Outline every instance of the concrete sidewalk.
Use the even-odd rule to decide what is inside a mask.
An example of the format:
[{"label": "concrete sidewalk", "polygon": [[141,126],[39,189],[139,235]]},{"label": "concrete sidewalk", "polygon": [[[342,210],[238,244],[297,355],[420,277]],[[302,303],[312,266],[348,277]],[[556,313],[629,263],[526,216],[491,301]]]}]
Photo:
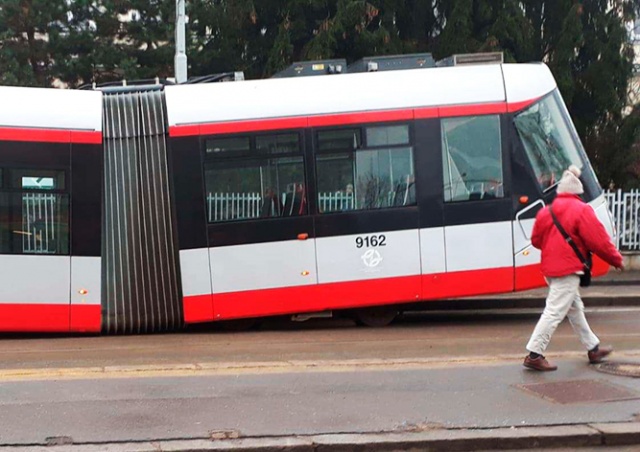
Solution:
[{"label": "concrete sidewalk", "polygon": [[[520,359],[482,360],[465,363],[407,363],[377,370],[359,369],[363,363],[297,363],[298,371],[287,369],[220,370],[211,362],[212,375],[194,375],[192,371],[176,377],[114,378],[58,381],[4,382],[0,394],[0,452],[67,452],[234,451],[389,451],[396,450],[465,451],[565,447],[570,448],[630,445],[640,445],[640,380],[603,373],[586,364],[584,357],[560,359],[558,372],[536,373],[522,368]],[[562,385],[562,390],[541,396],[535,392],[542,385]],[[629,353],[616,359],[640,364],[640,353]],[[14,385],[21,395],[19,405],[10,394]],[[144,419],[141,429],[134,419]],[[591,390],[575,392],[582,386]]]}]

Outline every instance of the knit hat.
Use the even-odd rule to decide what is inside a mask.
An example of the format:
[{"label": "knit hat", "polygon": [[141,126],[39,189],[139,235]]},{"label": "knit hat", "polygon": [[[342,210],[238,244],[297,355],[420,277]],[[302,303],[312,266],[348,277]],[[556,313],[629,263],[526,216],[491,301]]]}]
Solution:
[{"label": "knit hat", "polygon": [[581,174],[581,170],[574,165],[572,165],[566,170],[565,170],[559,183],[557,187],[557,193],[567,193],[579,195],[584,193],[583,186],[579,178]]}]

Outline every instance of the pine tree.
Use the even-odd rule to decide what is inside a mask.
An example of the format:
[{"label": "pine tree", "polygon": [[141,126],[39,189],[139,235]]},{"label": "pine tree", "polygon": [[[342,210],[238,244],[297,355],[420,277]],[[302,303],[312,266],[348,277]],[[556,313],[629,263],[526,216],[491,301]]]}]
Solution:
[{"label": "pine tree", "polygon": [[188,45],[189,49],[190,75],[204,75],[232,71],[244,71],[248,76],[255,75],[251,71],[256,65],[252,60],[252,52],[250,41],[252,30],[257,28],[257,19],[253,2],[248,0],[231,1],[223,0],[215,1],[195,0],[188,5],[188,14],[190,21],[188,33],[189,39]]},{"label": "pine tree", "polygon": [[[118,49],[110,63],[117,68],[124,78],[131,79],[151,79],[157,77],[164,78],[173,75],[174,37],[175,3],[158,0],[104,0],[105,9],[110,12],[103,20],[104,30],[99,30],[97,35],[106,37],[107,41],[112,39],[111,47]],[[118,23],[113,22],[117,17]],[[107,50],[101,47],[101,51]]]},{"label": "pine tree", "polygon": [[52,83],[51,68],[53,63],[47,39],[48,33],[58,31],[61,23],[66,19],[66,5],[64,0],[4,0],[0,8],[0,84],[35,86],[48,86]]},{"label": "pine tree", "polygon": [[637,115],[623,116],[623,110],[627,105],[629,83],[633,73],[633,50],[629,42],[624,20],[632,20],[631,2],[623,1],[612,2],[599,0],[583,2],[583,8],[580,12],[583,26],[582,40],[574,62],[574,90],[570,105],[575,115],[575,122],[579,133],[584,139],[587,150],[596,170],[604,184],[616,183],[623,186],[631,176],[629,169],[632,162],[638,160],[640,155],[629,152],[632,143],[640,130]]},{"label": "pine tree", "polygon": [[99,83],[107,81],[120,80],[127,75],[120,65],[126,54],[122,44],[123,35],[121,21],[112,4],[106,3],[101,0],[76,0],[69,3],[66,20],[59,29],[49,33],[49,43],[54,62],[52,70],[54,76],[69,86],[73,87],[94,82]]},{"label": "pine tree", "polygon": [[632,21],[638,8],[637,2],[626,0],[588,0],[578,3],[567,0],[530,0],[524,2],[527,17],[534,25],[533,54],[536,59],[546,62],[552,71],[591,161],[605,186],[611,183],[624,184],[628,178],[628,168],[639,156],[628,152],[638,129],[635,116],[623,117],[623,111],[627,105],[627,94],[632,73],[633,50],[629,44],[625,24]]}]

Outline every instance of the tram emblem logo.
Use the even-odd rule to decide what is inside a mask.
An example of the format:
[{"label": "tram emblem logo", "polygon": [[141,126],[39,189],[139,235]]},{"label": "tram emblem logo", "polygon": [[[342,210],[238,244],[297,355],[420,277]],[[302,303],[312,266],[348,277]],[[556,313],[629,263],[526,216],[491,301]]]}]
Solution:
[{"label": "tram emblem logo", "polygon": [[378,266],[383,260],[383,258],[377,250],[373,249],[368,249],[361,257],[362,260],[366,267],[373,268]]}]

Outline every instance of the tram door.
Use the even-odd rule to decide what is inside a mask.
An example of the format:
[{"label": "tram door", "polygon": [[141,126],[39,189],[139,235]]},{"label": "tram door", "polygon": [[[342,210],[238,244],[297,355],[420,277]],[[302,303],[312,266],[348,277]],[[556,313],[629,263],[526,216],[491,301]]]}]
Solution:
[{"label": "tram door", "polygon": [[531,237],[536,215],[550,200],[543,197],[541,192],[530,168],[530,163],[527,158],[516,129],[512,123],[509,129],[512,152],[513,196],[512,204],[514,215],[513,228],[514,248],[515,290],[524,290],[542,286],[544,282],[539,267],[541,256],[540,251],[531,245]]},{"label": "tram door", "polygon": [[316,186],[315,208],[318,213],[315,220],[318,276],[321,295],[334,306],[353,307],[419,299],[421,287],[420,272],[419,218],[416,204],[414,151],[409,124],[392,123],[317,129],[313,131]]},{"label": "tram door", "polygon": [[563,118],[558,118],[559,110],[554,96],[547,96],[544,100],[514,115],[510,120],[510,142],[512,146],[513,202],[514,220],[513,225],[515,273],[515,290],[523,290],[546,285],[540,270],[541,252],[531,245],[531,235],[537,213],[554,199],[555,193],[555,185],[565,168],[574,163],[580,166],[580,159],[577,152],[569,153],[576,156],[574,161],[561,151],[576,147],[568,138],[570,134]]},{"label": "tram door", "polygon": [[[516,289],[520,290],[545,285],[540,269],[540,252],[530,245],[531,234],[536,214],[555,197],[557,184],[560,180],[564,171],[572,164],[580,167],[589,166],[580,144],[579,138],[560,95],[557,90],[525,109],[515,114],[510,122],[513,148],[514,198],[514,223],[516,278]],[[585,184],[585,193],[589,192],[589,186],[595,188],[593,195],[597,196],[601,191],[592,177],[585,175],[582,180],[591,179],[591,184]]]},{"label": "tram door", "polygon": [[[543,284],[542,276],[538,267],[541,257],[540,251],[531,245],[531,234],[535,220],[535,216],[545,205],[544,199],[534,199],[533,202],[524,201],[529,196],[523,195],[514,199],[514,203],[518,209],[513,224],[514,246],[515,276],[515,290],[523,290],[531,288],[538,287]],[[523,202],[519,202],[521,197]]]},{"label": "tram door", "polygon": [[505,123],[499,115],[470,116],[441,118],[442,157],[444,181],[444,229],[446,264],[446,279],[450,282],[446,292],[451,296],[460,296],[513,291],[513,245],[511,211],[511,200],[507,193],[510,181],[508,152],[503,145]]},{"label": "tram door", "polygon": [[4,282],[0,288],[0,329],[7,331],[69,331],[71,261],[69,235],[70,203],[69,168],[70,147],[69,143],[36,143],[12,141],[0,141],[0,255],[0,273]]},{"label": "tram door", "polygon": [[313,302],[310,291],[317,283],[315,242],[312,217],[309,213],[308,192],[306,181],[303,132],[294,130],[227,136],[211,136],[204,139],[204,177],[209,253],[213,291],[213,306],[215,319],[271,315],[303,309]]}]

